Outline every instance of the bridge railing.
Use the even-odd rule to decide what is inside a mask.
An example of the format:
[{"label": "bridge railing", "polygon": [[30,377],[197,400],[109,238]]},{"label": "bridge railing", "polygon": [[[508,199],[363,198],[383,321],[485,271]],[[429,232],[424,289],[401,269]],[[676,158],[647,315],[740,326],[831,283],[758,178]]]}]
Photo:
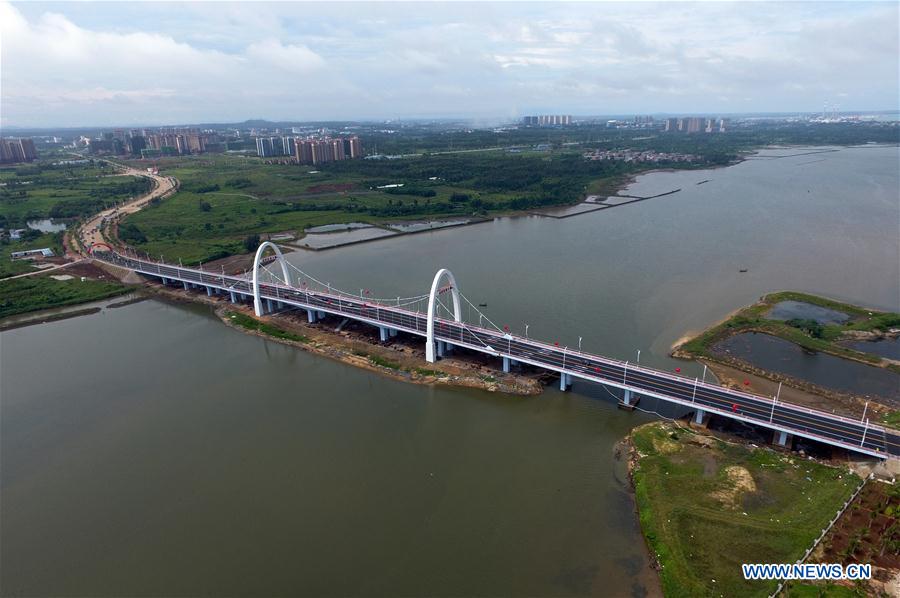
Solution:
[{"label": "bridge railing", "polygon": [[[701,389],[713,392],[724,392],[733,398],[757,401],[775,399],[764,395],[758,395],[702,381],[625,361],[577,350],[572,350],[542,341],[524,337],[487,328],[465,322],[465,328],[499,341],[506,340],[507,335],[517,342],[550,351],[560,356],[569,355],[592,360],[602,364],[612,365],[647,375],[663,378],[682,384],[695,385],[699,391]],[[299,291],[322,297],[326,297],[341,301],[344,300],[400,314],[422,317],[422,313],[387,304],[373,299],[360,298],[347,293],[323,290],[312,290],[274,282],[265,285],[292,291]],[[156,275],[162,267],[203,276],[213,276],[225,280],[249,282],[249,278],[243,276],[223,275],[198,269],[138,258],[111,252],[116,256],[123,259],[147,265],[146,272],[153,274],[156,268]],[[779,401],[774,405],[789,408],[826,419],[837,420],[857,426],[865,424],[863,421],[789,402]],[[563,370],[583,378],[597,378],[586,373],[553,364],[549,366],[540,366],[556,370]],[[872,432],[885,432],[886,428],[877,424],[868,424],[868,429]],[[454,326],[460,324],[453,320],[436,317],[436,322]],[[493,348],[500,354],[507,353],[499,346]],[[102,259],[102,252],[98,252],[97,258]]]}]

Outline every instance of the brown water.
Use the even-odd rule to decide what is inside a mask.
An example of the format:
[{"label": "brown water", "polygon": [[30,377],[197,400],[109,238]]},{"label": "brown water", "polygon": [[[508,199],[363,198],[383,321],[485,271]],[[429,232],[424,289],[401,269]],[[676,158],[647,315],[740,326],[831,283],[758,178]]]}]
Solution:
[{"label": "brown water", "polygon": [[[402,384],[226,328],[202,309],[149,301],[99,314],[0,333],[0,570],[3,595],[386,595],[623,596],[644,594],[652,577],[613,444],[649,415],[619,413],[603,388],[576,383],[573,393],[521,398]],[[450,266],[464,291],[501,325],[573,346],[582,335],[585,349],[631,360],[641,348],[641,363],[674,368],[666,354],[673,341],[770,291],[791,288],[891,310],[898,308],[898,148],[864,148],[821,154],[825,161],[803,165],[804,157],[749,161],[728,169],[642,176],[626,193],[645,196],[680,187],[681,193],[568,219],[520,218],[375,242],[322,253],[298,252],[291,258],[336,286],[371,289],[375,295],[409,295],[426,291],[437,268]]]}]

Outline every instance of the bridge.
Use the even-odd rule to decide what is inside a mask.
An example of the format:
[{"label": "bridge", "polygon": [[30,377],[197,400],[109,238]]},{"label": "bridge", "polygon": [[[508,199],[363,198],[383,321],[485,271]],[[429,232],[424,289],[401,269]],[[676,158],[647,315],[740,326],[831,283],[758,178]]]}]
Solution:
[{"label": "bridge", "polygon": [[[526,364],[560,374],[560,390],[567,390],[576,378],[621,390],[623,405],[633,406],[639,396],[653,397],[693,410],[696,423],[713,414],[772,430],[777,444],[787,445],[793,435],[883,459],[900,459],[900,432],[863,421],[733,389],[631,363],[515,335],[495,325],[462,295],[452,273],[444,268],[436,273],[428,294],[394,299],[372,299],[364,289],[358,295],[333,288],[302,271],[284,258],[276,244],[264,242],[256,252],[252,273],[234,276],[175,265],[121,253],[99,243],[91,249],[95,259],[173,284],[204,289],[208,295],[227,294],[232,302],[252,301],[257,316],[283,309],[305,310],[309,323],[331,314],[378,327],[382,342],[401,332],[425,338],[426,361],[433,362],[456,346],[500,358],[504,373],[516,364]],[[479,325],[462,320],[461,299],[467,302],[479,314]],[[280,277],[266,266],[278,262]],[[275,255],[263,258],[269,248]],[[270,275],[262,281],[261,270]]]}]

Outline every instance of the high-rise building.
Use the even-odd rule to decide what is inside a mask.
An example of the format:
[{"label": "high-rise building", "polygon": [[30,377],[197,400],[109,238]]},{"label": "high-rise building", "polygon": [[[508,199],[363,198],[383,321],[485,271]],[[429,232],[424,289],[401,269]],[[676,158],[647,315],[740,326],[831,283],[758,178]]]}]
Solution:
[{"label": "high-rise building", "polygon": [[259,157],[270,157],[274,155],[271,138],[257,137],[256,141],[257,149],[257,153]]},{"label": "high-rise building", "polygon": [[20,138],[6,139],[0,138],[0,162],[7,163],[30,162],[37,158],[37,153],[32,138]]},{"label": "high-rise building", "polygon": [[144,137],[139,135],[131,136],[129,140],[129,150],[132,155],[141,155],[142,150],[146,149],[146,141]]},{"label": "high-rise building", "polygon": [[538,116],[527,116],[523,118],[523,124],[526,126],[559,126],[570,125],[572,121],[570,115],[540,115]]},{"label": "high-rise building", "polygon": [[295,139],[292,137],[286,136],[282,137],[282,141],[283,155],[289,156],[293,156],[295,153]]}]

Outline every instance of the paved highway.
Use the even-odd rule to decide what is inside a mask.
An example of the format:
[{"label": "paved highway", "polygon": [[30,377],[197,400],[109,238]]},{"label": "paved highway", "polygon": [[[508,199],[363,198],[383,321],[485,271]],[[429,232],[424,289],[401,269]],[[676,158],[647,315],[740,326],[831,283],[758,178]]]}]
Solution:
[{"label": "paved highway", "polygon": [[[435,318],[435,338],[449,343],[577,377],[698,409],[883,458],[900,458],[900,433],[876,425],[751,394],[649,368],[599,356],[446,319]],[[278,284],[260,283],[261,298],[317,310],[422,336],[426,336],[427,318],[424,314],[343,295],[300,289]],[[109,252],[95,252],[95,257],[148,275],[195,283],[253,297],[252,282],[246,278],[215,274],[136,259]]]}]

